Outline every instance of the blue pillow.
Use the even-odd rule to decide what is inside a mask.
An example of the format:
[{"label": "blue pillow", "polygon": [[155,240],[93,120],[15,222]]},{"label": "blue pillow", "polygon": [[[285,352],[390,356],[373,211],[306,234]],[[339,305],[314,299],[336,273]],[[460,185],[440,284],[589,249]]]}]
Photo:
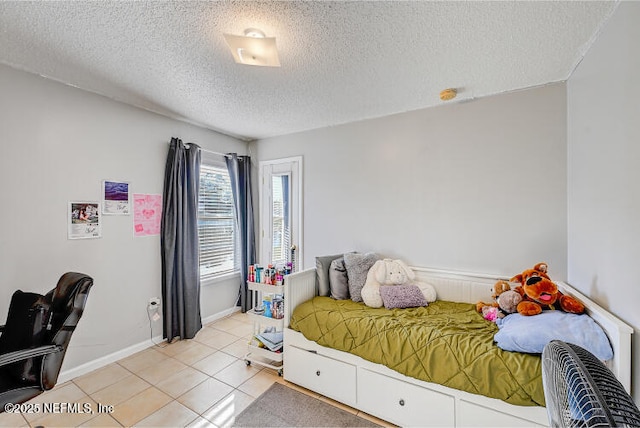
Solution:
[{"label": "blue pillow", "polygon": [[496,321],[500,331],[493,336],[497,346],[504,350],[528,353],[541,353],[546,344],[553,340],[559,340],[580,346],[587,350],[603,361],[613,358],[613,351],[606,335],[603,330],[592,318],[585,314],[581,315],[572,314],[553,309],[534,316],[525,316],[515,313]]}]

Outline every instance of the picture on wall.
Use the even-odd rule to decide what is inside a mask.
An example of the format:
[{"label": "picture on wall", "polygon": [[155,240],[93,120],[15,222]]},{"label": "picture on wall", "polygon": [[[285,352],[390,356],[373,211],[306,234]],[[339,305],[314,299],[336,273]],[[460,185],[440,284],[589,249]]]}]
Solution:
[{"label": "picture on wall", "polygon": [[159,235],[160,233],[162,209],[162,195],[156,194],[133,194],[134,208],[134,236],[138,237],[142,236]]},{"label": "picture on wall", "polygon": [[68,239],[77,239],[100,238],[101,234],[100,207],[100,202],[69,202],[68,215]]},{"label": "picture on wall", "polygon": [[129,182],[114,181],[108,180],[103,180],[102,185],[103,205],[103,209],[102,213],[106,215],[130,215]]}]

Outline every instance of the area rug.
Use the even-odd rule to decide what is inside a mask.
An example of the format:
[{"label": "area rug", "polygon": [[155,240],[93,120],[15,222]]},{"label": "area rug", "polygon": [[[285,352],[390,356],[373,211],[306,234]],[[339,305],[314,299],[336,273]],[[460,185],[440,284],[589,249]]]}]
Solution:
[{"label": "area rug", "polygon": [[378,427],[379,425],[317,399],[278,383],[275,383],[237,416],[233,426],[238,427]]}]

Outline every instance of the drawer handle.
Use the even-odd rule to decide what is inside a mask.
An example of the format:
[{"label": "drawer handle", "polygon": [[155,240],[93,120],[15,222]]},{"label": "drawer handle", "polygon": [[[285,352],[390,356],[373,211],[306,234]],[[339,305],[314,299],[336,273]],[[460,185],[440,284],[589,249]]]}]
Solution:
[{"label": "drawer handle", "polygon": [[320,376],[321,373],[319,369],[317,372],[316,370],[316,375],[319,376]]},{"label": "drawer handle", "polygon": [[404,399],[400,399],[399,401],[399,405],[402,406],[406,405],[405,404],[405,403]]}]

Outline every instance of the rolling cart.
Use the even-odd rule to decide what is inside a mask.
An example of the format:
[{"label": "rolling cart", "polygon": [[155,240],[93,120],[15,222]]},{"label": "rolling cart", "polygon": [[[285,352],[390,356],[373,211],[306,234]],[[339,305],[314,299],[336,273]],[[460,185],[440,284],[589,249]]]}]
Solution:
[{"label": "rolling cart", "polygon": [[[255,308],[247,312],[253,323],[254,329],[252,340],[248,345],[248,351],[244,358],[247,365],[255,364],[276,370],[279,376],[282,376],[283,370],[282,346],[279,351],[272,351],[265,347],[258,346],[256,336],[264,333],[265,329],[271,329],[277,332],[282,332],[284,327],[284,313],[279,319],[266,316],[264,312],[260,312]],[[284,296],[284,286],[280,285],[271,285],[260,283],[248,282],[248,289],[253,293],[254,301],[260,305],[266,295],[270,294]]]}]

